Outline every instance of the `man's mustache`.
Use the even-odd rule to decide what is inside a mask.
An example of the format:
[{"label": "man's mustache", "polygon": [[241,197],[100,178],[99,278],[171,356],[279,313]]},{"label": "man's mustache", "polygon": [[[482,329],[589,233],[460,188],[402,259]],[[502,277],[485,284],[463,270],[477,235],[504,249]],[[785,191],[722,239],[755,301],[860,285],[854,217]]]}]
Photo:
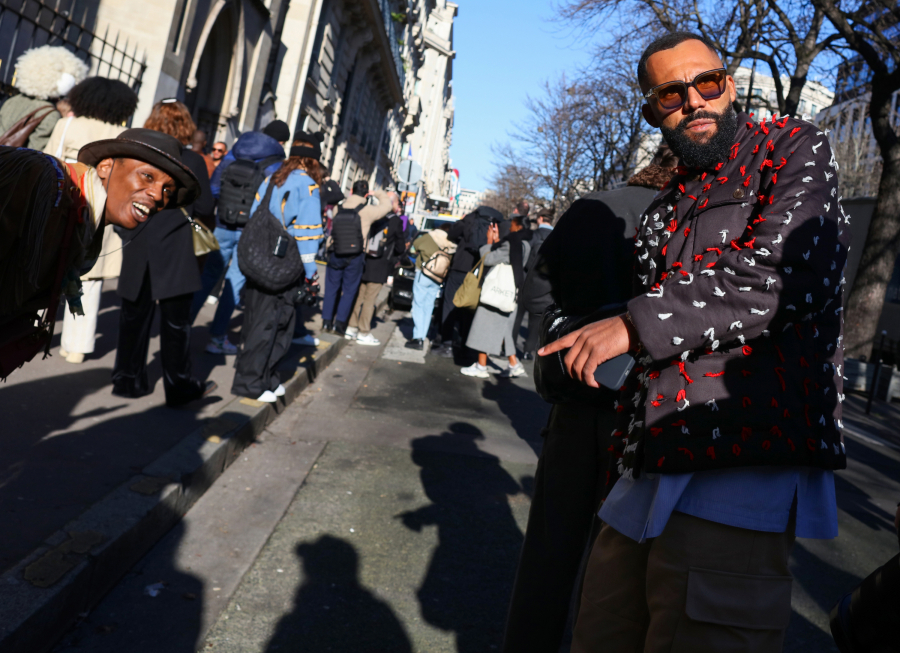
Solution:
[{"label": "man's mustache", "polygon": [[683,132],[687,130],[689,124],[697,120],[704,119],[713,120],[718,124],[722,117],[722,114],[709,111],[698,111],[686,117],[674,128],[679,132]]}]

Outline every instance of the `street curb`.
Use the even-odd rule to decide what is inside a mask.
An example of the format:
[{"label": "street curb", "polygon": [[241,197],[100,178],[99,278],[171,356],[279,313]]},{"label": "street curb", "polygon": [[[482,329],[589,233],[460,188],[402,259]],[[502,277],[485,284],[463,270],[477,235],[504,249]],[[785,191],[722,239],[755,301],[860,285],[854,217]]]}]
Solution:
[{"label": "street curb", "polygon": [[[38,549],[0,576],[0,653],[39,653],[49,650],[78,618],[89,612],[120,579],[169,531],[216,480],[278,415],[312,383],[350,341],[338,336],[325,335],[311,360],[305,355],[292,379],[285,384],[287,394],[273,405],[235,397],[229,401],[211,418],[176,445],[47,539]],[[386,301],[380,301],[375,312],[383,310]]]}]

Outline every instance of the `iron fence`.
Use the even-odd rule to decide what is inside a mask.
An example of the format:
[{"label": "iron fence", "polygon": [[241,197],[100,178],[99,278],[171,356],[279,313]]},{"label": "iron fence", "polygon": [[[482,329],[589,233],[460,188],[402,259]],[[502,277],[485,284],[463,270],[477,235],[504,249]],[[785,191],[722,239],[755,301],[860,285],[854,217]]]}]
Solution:
[{"label": "iron fence", "polygon": [[102,36],[93,32],[89,25],[87,2],[79,18],[74,15],[77,11],[76,0],[0,0],[0,100],[15,93],[14,87],[16,59],[28,49],[45,45],[63,46],[69,49],[89,65],[92,74],[120,80],[128,84],[135,92],[139,92],[146,67],[146,56],[138,57],[138,44],[126,41],[122,44],[118,33],[111,39],[108,26]]}]

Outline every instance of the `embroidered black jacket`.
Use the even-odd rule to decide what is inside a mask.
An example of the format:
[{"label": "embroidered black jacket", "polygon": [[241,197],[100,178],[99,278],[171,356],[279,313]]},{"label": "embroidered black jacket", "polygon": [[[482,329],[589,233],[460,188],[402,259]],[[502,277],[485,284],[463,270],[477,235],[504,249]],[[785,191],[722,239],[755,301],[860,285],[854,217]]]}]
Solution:
[{"label": "embroidered black jacket", "polygon": [[810,124],[791,118],[759,124],[743,113],[729,158],[708,171],[682,169],[647,209],[635,240],[637,258],[636,297],[627,305],[643,346],[637,371],[623,389],[618,406],[624,454],[618,470],[628,476],[637,470],[665,473],[754,465],[785,465],[840,469],[847,463],[840,435],[842,390],[842,287],[850,233],[838,194],[838,167],[825,134]]}]

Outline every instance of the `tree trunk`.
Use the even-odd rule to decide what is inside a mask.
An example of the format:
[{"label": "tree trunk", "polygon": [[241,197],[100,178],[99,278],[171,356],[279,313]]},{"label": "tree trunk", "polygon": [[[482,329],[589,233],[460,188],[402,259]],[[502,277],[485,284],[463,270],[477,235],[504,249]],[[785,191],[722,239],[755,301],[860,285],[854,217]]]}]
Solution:
[{"label": "tree trunk", "polygon": [[845,356],[849,358],[871,357],[888,284],[892,276],[896,260],[900,252],[900,142],[890,123],[892,89],[890,84],[881,84],[877,74],[872,83],[872,98],[869,110],[872,120],[873,132],[879,145],[883,161],[877,201],[866,239],[857,274],[846,305],[845,332]]}]

